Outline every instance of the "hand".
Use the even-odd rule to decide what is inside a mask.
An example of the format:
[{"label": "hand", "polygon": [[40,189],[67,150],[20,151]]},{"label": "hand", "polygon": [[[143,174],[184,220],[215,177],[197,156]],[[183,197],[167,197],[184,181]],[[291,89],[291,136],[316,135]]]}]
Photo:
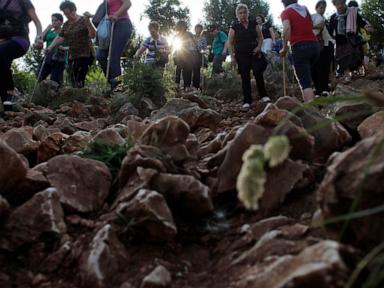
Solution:
[{"label": "hand", "polygon": [[259,46],[257,47],[253,50],[253,55],[256,55],[260,53],[261,52],[261,48]]},{"label": "hand", "polygon": [[365,27],[365,30],[370,33],[373,33],[374,31],[374,29],[372,25],[371,24],[367,24]]},{"label": "hand", "polygon": [[232,65],[236,65],[237,63],[236,58],[234,54],[231,54],[231,61]]},{"label": "hand", "polygon": [[117,17],[114,13],[114,15],[110,15],[109,18],[110,21],[112,22],[116,22],[118,19],[118,15]]},{"label": "hand", "polygon": [[44,44],[43,40],[39,40],[37,38],[33,46],[38,49],[42,49],[44,46]]},{"label": "hand", "polygon": [[88,21],[90,17],[91,19],[94,15],[87,11],[83,13],[83,15]]},{"label": "hand", "polygon": [[281,57],[285,57],[287,53],[288,52],[286,47],[283,47],[279,52],[279,53]]}]

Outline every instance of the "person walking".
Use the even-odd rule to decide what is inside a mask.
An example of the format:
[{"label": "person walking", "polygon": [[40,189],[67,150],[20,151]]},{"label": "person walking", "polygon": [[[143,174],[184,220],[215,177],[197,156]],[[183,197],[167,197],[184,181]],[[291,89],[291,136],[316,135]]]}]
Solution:
[{"label": "person walking", "polygon": [[373,27],[358,13],[358,9],[355,7],[347,7],[346,0],[332,0],[333,3],[337,11],[330,17],[330,32],[332,36],[334,36],[336,43],[336,63],[338,67],[338,72],[340,75],[344,75],[344,82],[348,84],[351,80],[351,72],[358,69],[363,64],[361,55],[362,47],[365,41],[358,32],[360,28],[364,28],[368,32],[373,32]]},{"label": "person walking", "polygon": [[[67,51],[68,47],[64,44],[54,49],[50,53],[45,56],[45,60],[41,64],[38,75],[39,77],[38,81],[41,81],[45,79],[50,75],[51,75],[50,79],[61,85],[63,79],[63,75],[67,61]],[[54,39],[58,37],[62,29],[63,21],[63,16],[59,13],[54,13],[51,17],[51,24],[42,32],[43,41],[46,42],[47,48],[51,45]]]},{"label": "person walking", "polygon": [[[2,17],[0,19],[0,92],[1,100],[0,105],[4,105],[4,110],[8,110],[12,110],[13,100],[17,93],[14,85],[12,71],[11,67],[13,60],[21,57],[26,54],[30,45],[28,24],[32,20],[36,28],[37,35],[35,39],[35,45],[42,45],[42,28],[41,23],[36,13],[34,6],[30,0],[0,0],[0,6],[3,13]],[[3,109],[0,106],[0,113]]]},{"label": "person walking", "polygon": [[259,26],[260,31],[261,30],[263,37],[263,43],[261,49],[262,53],[267,53],[271,52],[276,42],[275,39],[275,34],[272,26],[267,22],[265,22],[265,17],[260,14],[256,16],[256,21]]},{"label": "person walking", "polygon": [[91,15],[87,12],[82,16],[78,15],[76,5],[70,1],[61,2],[60,9],[68,20],[64,24],[59,36],[55,38],[51,45],[46,50],[46,54],[48,54],[65,41],[68,45],[69,49],[69,73],[72,86],[78,88],[84,87],[85,83],[85,79],[89,68],[91,66],[94,59],[94,52],[91,39],[95,37],[96,33],[96,30],[90,20]]},{"label": "person walking", "polygon": [[148,29],[151,36],[145,39],[143,43],[139,49],[135,52],[134,58],[138,59],[146,51],[147,51],[144,63],[147,64],[155,66],[153,67],[163,68],[168,61],[169,53],[170,49],[167,41],[165,37],[160,34],[160,26],[158,22],[154,21],[149,23]]},{"label": "person walking", "polygon": [[327,3],[325,0],[321,0],[316,3],[315,10],[316,8],[316,13],[311,16],[313,25],[313,31],[319,42],[321,47],[320,54],[318,60],[315,64],[312,71],[312,75],[316,93],[316,95],[323,96],[329,96],[329,78],[334,49],[333,46],[333,40],[329,33],[328,28],[327,22],[324,16],[325,10],[326,12]]},{"label": "person walking", "polygon": [[110,53],[110,69],[108,77],[110,79],[107,79],[111,86],[112,91],[122,82],[116,78],[121,75],[121,63],[120,59],[129,40],[132,34],[132,24],[129,17],[128,12],[131,6],[131,0],[105,0],[107,4],[108,10],[108,17],[111,22],[114,22],[113,38],[111,43],[111,47],[104,49],[98,48],[97,50],[96,57],[105,75],[107,76],[108,56]]},{"label": "person walking", "polygon": [[192,84],[196,89],[200,89],[201,87],[200,86],[201,68],[204,64],[205,59],[204,56],[206,52],[207,48],[207,39],[202,34],[203,30],[203,26],[201,24],[197,24],[196,26],[195,24],[195,36],[194,34],[196,44],[197,46],[198,53],[197,57],[196,62],[193,69]]},{"label": "person walking", "polygon": [[227,34],[222,31],[221,31],[219,26],[215,24],[212,28],[211,33],[214,38],[212,44],[213,61],[212,66],[212,76],[222,73],[224,70],[222,66],[225,59],[227,55],[225,51],[225,53],[223,53],[225,46],[226,43],[228,39]]},{"label": "person walking", "polygon": [[288,51],[288,41],[290,42],[292,50],[293,63],[296,77],[300,85],[304,102],[316,98],[312,86],[312,81],[311,72],[320,54],[320,45],[316,37],[313,32],[311,16],[306,6],[298,5],[297,0],[282,0],[285,10],[281,13],[281,17],[283,24],[283,47],[280,53],[284,58]]},{"label": "person walking", "polygon": [[182,73],[183,81],[183,90],[190,90],[192,81],[192,73],[194,68],[196,64],[196,60],[198,57],[198,50],[196,42],[194,37],[192,33],[188,31],[188,26],[186,22],[181,20],[176,23],[176,27],[177,37],[180,41],[180,46],[176,53],[174,57],[176,65],[176,83],[179,87],[181,81],[180,77]]},{"label": "person walking", "polygon": [[270,101],[265,88],[263,73],[267,66],[267,62],[261,51],[261,47],[263,39],[262,34],[256,21],[249,20],[249,11],[247,5],[241,3],[238,4],[235,12],[239,23],[236,23],[230,28],[229,33],[228,41],[223,53],[224,55],[229,49],[232,63],[238,65],[238,71],[241,77],[243,94],[243,108],[249,108],[252,102],[250,73],[252,69],[256,82],[259,96],[262,102],[266,102]]}]

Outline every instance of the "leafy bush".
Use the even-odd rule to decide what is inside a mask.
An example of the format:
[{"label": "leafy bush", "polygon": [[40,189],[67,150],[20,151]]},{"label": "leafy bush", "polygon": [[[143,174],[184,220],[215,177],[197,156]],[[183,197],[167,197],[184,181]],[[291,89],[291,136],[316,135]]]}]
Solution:
[{"label": "leafy bush", "polygon": [[59,91],[54,89],[46,84],[50,82],[42,81],[37,87],[33,96],[32,100],[33,103],[54,109],[58,109],[61,104],[68,102],[78,101],[84,103],[88,103],[91,93],[90,89],[86,88],[63,88]]},{"label": "leafy bush", "polygon": [[240,97],[238,96],[242,94],[241,85],[241,81],[239,76],[234,69],[228,69],[226,76],[223,77],[218,75],[208,79],[207,73],[208,69],[203,69],[204,80],[204,94],[218,98],[228,101],[231,101]]},{"label": "leafy bush", "polygon": [[14,84],[17,89],[23,94],[32,93],[33,90],[37,80],[36,76],[34,73],[25,71],[17,71],[13,76]]},{"label": "leafy bush", "polygon": [[113,110],[116,111],[127,102],[131,102],[136,107],[140,106],[141,101],[144,97],[149,99],[156,105],[160,107],[166,102],[166,97],[173,97],[176,91],[173,79],[173,72],[174,70],[172,66],[165,69],[154,68],[153,66],[138,62],[134,62],[132,66],[127,68],[122,78],[125,91],[121,97],[116,97],[113,100]]}]

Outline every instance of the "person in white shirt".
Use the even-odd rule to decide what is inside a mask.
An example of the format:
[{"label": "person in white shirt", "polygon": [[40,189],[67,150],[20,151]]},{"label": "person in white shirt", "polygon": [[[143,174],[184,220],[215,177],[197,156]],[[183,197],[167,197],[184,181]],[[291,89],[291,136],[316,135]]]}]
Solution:
[{"label": "person in white shirt", "polygon": [[330,69],[333,56],[333,40],[329,33],[327,26],[326,20],[324,16],[327,4],[325,0],[321,0],[317,2],[316,7],[316,13],[311,16],[313,25],[313,29],[314,33],[318,40],[320,44],[321,48],[320,56],[317,62],[314,66],[312,72],[312,76],[316,92],[316,95],[323,96],[329,96],[329,81]]}]

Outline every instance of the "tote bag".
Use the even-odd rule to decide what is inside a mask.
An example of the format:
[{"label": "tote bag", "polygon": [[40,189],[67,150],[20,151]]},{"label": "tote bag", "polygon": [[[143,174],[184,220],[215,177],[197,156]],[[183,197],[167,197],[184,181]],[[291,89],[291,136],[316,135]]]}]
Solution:
[{"label": "tote bag", "polygon": [[111,23],[109,19],[108,18],[108,12],[107,1],[105,1],[105,10],[106,12],[104,16],[98,25],[96,36],[97,36],[98,46],[101,49],[105,50],[109,48],[111,32]]}]

